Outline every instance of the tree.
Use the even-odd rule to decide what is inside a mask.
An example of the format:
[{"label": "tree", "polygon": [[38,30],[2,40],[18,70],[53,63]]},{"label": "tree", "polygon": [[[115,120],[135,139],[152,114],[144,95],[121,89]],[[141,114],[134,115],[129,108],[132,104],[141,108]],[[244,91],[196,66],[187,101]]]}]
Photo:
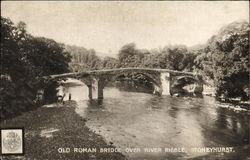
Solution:
[{"label": "tree", "polygon": [[70,57],[68,53],[64,52],[63,45],[59,44],[53,40],[40,37],[34,37],[26,32],[26,25],[24,22],[20,22],[16,25],[9,19],[1,17],[1,68],[0,72],[1,76],[0,97],[0,103],[3,105],[1,109],[1,118],[9,118],[9,117],[20,113],[20,112],[29,110],[31,108],[35,107],[35,103],[33,101],[35,98],[36,92],[38,88],[37,83],[37,78],[45,75],[63,73],[68,71],[68,62],[70,61]]},{"label": "tree", "polygon": [[32,64],[37,76],[43,76],[47,75],[64,73],[69,71],[68,67],[68,63],[71,61],[71,57],[69,53],[65,51],[64,50],[64,46],[61,44],[59,44],[53,40],[42,37],[30,37],[27,42],[26,48],[27,56],[28,61]]},{"label": "tree", "polygon": [[137,51],[135,43],[131,43],[124,45],[120,50],[118,56],[118,57],[121,62],[125,60],[127,57],[136,55],[137,53]]},{"label": "tree", "polygon": [[208,43],[201,53],[196,59],[197,67],[202,70],[204,74],[209,76],[210,78],[214,80],[214,84],[216,88],[216,93],[218,97],[222,96],[226,98],[235,97],[240,97],[243,99],[248,99],[248,95],[245,91],[249,89],[249,23],[245,22],[234,22],[222,28],[218,34],[209,39]]},{"label": "tree", "polygon": [[[26,38],[25,32],[26,32],[24,28],[19,28],[15,26],[14,26],[13,22],[9,19],[1,17],[1,62],[0,60],[1,66],[1,75],[8,74],[11,78],[11,79],[15,81],[20,80],[20,77],[27,72],[27,64],[25,60],[24,52],[21,48],[22,44],[25,42]],[[18,26],[21,27],[21,25]]]},{"label": "tree", "polygon": [[249,88],[249,51],[249,30],[244,33],[239,35],[238,34],[232,35],[228,38],[222,42],[217,43],[217,49],[213,51],[213,61],[215,65],[216,71],[214,71],[215,83],[217,90],[217,95],[223,95],[227,97],[241,97],[244,99],[248,99],[247,94],[243,91],[247,88]]},{"label": "tree", "polygon": [[183,62],[184,58],[184,55],[187,54],[188,51],[186,46],[180,45],[176,45],[174,46],[168,46],[164,47],[163,51],[162,52],[167,55],[167,64],[166,68],[174,70],[183,70],[185,67],[182,62]]},{"label": "tree", "polygon": [[102,65],[101,59],[96,55],[96,51],[93,49],[89,49],[89,50],[83,47],[74,46],[66,45],[65,48],[65,52],[68,52],[72,57],[72,63],[70,63],[71,72],[72,71],[76,71],[93,70],[100,69],[100,68]]},{"label": "tree", "polygon": [[102,62],[102,67],[108,69],[119,68],[120,65],[118,60],[115,58],[109,57],[105,57]]}]

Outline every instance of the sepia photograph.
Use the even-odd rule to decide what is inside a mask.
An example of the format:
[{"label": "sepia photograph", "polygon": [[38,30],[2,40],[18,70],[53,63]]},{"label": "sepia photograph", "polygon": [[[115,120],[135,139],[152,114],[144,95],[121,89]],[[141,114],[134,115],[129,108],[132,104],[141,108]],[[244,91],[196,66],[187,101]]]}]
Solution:
[{"label": "sepia photograph", "polygon": [[0,104],[0,160],[6,160],[250,160],[249,123],[250,116],[249,45],[249,1],[66,1],[1,1],[1,15]]}]

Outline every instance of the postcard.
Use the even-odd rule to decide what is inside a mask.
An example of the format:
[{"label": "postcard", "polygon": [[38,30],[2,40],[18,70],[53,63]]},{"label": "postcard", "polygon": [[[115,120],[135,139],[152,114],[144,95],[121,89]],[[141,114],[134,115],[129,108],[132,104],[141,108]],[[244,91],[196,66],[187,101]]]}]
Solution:
[{"label": "postcard", "polygon": [[1,141],[0,154],[1,160],[188,160],[245,160],[250,159],[249,150],[249,103],[249,1],[244,1],[1,1],[1,79],[0,92],[1,120],[0,125]]}]

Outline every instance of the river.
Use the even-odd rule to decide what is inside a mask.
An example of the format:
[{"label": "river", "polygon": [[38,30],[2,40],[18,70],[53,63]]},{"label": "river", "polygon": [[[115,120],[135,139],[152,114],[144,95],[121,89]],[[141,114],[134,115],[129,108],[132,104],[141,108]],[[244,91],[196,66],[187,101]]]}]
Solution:
[{"label": "river", "polygon": [[[71,95],[71,99],[76,101],[78,107],[75,112],[87,120],[86,124],[89,128],[102,136],[109,143],[111,143],[118,148],[122,148],[122,153],[126,155],[129,159],[155,159],[168,158],[173,159],[184,158],[190,158],[204,156],[211,154],[207,152],[194,152],[190,148],[199,147],[231,147],[240,148],[246,146],[249,141],[249,115],[246,113],[236,113],[220,106],[222,105],[212,97],[205,96],[201,98],[193,97],[181,97],[159,96],[148,93],[130,91],[130,89],[124,89],[126,86],[119,84],[124,87],[111,86],[104,89],[104,99],[101,101],[94,100],[88,101],[88,89],[81,81],[70,79],[64,85],[64,92],[67,99],[69,92]],[[165,148],[184,148],[184,152],[164,152]],[[149,152],[145,152],[145,149],[154,147],[163,149],[162,151]],[[133,152],[125,150],[135,148]],[[93,94],[96,94],[94,89]]]}]

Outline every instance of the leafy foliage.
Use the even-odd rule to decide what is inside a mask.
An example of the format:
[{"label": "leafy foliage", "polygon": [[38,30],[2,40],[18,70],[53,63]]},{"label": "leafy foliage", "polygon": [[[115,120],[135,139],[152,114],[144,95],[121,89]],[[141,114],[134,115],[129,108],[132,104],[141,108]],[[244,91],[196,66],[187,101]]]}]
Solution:
[{"label": "leafy foliage", "polygon": [[56,74],[67,72],[69,71],[68,67],[68,63],[71,61],[71,57],[69,53],[65,52],[62,44],[59,44],[53,40],[42,37],[37,37],[35,38],[29,38],[27,41],[26,49],[27,59],[33,66],[37,76],[42,76]]},{"label": "leafy foliage", "polygon": [[31,108],[35,105],[33,101],[35,97],[36,90],[38,89],[37,82],[37,78],[42,76],[67,72],[69,71],[68,64],[71,58],[69,53],[65,52],[62,44],[59,44],[53,40],[41,37],[34,37],[26,32],[26,25],[24,22],[20,22],[16,25],[9,19],[1,17],[1,68],[0,72],[1,76],[0,99],[0,103],[3,104],[1,111],[1,117],[6,118],[12,115],[14,115],[27,110]]},{"label": "leafy foliage", "polygon": [[200,54],[196,59],[197,67],[201,70],[203,74],[214,80],[217,94],[218,97],[222,96],[226,98],[233,97],[240,97],[244,99],[248,99],[248,92],[245,91],[249,89],[249,24],[245,22],[240,23],[236,22],[226,26],[221,29],[219,33],[211,38],[208,42],[206,47],[202,50]]},{"label": "leafy foliage", "polygon": [[179,45],[173,46],[166,46],[161,50],[154,49],[154,50],[149,51],[136,49],[136,47],[134,43],[123,46],[119,53],[119,60],[121,64],[122,67],[137,67],[158,68],[164,69],[181,70],[186,70],[190,71],[194,68],[192,68],[194,65],[194,60],[196,56],[193,52],[189,51],[188,50],[186,46]]},{"label": "leafy foliage", "polygon": [[95,70],[100,69],[101,65],[101,60],[96,54],[95,50],[93,49],[88,50],[83,47],[74,46],[66,45],[65,47],[65,51],[69,53],[72,57],[72,61],[70,64],[71,71],[78,72],[76,71],[91,70]]},{"label": "leafy foliage", "polygon": [[115,68],[119,68],[120,66],[119,60],[118,60],[115,58],[109,57],[105,57],[102,62],[102,68],[111,69]]}]

